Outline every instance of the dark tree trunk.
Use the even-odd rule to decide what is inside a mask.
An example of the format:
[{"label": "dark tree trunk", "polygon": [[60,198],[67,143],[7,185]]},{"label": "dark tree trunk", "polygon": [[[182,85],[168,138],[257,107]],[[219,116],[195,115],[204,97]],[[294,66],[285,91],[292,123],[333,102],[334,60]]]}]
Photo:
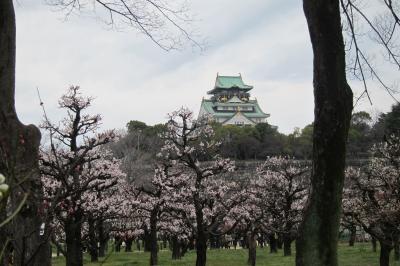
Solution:
[{"label": "dark tree trunk", "polygon": [[206,266],[207,247],[207,243],[208,237],[204,227],[204,221],[202,208],[200,203],[198,199],[194,199],[196,216],[197,227],[196,242],[196,266]]},{"label": "dark tree trunk", "polygon": [[205,266],[206,264],[207,243],[207,239],[206,234],[203,230],[199,230],[199,226],[196,240],[196,256],[196,266]]},{"label": "dark tree trunk", "polygon": [[132,248],[133,240],[132,238],[128,238],[124,241],[126,245],[125,248],[125,252],[132,252]]},{"label": "dark tree trunk", "polygon": [[291,254],[291,247],[292,239],[290,235],[291,234],[285,234],[283,237],[283,244],[284,256],[291,256],[292,252]]},{"label": "dark tree trunk", "polygon": [[145,252],[149,252],[151,250],[150,243],[151,242],[150,237],[150,233],[148,229],[146,228],[145,227],[144,234],[144,238],[143,242],[144,246],[144,250]]},{"label": "dark tree trunk", "polygon": [[278,252],[277,247],[277,241],[274,234],[271,234],[268,236],[270,248],[270,253],[276,253]]},{"label": "dark tree trunk", "polygon": [[179,245],[181,249],[181,255],[182,257],[186,254],[188,250],[188,246],[186,242],[181,241],[180,240]]},{"label": "dark tree trunk", "polygon": [[171,240],[172,256],[172,260],[176,260],[181,259],[181,252],[180,247],[177,236],[173,236]]},{"label": "dark tree trunk", "polygon": [[101,257],[105,257],[106,251],[108,247],[108,240],[106,241],[100,241],[99,250],[98,256]]},{"label": "dark tree trunk", "polygon": [[282,235],[279,234],[277,240],[277,247],[278,249],[282,249],[283,245],[283,242]]},{"label": "dark tree trunk", "polygon": [[67,250],[66,251],[66,266],[83,266],[83,259],[82,252],[83,250],[81,234],[81,229],[82,225],[81,216],[79,213],[75,213],[73,217],[69,217],[65,223],[66,245]]},{"label": "dark tree trunk", "polygon": [[194,237],[191,237],[189,240],[188,247],[190,250],[194,250],[195,248],[195,241]]},{"label": "dark tree trunk", "polygon": [[338,265],[337,256],[338,233],[340,216],[345,162],[345,149],[352,108],[352,92],[346,80],[345,67],[345,56],[339,5],[339,0],[303,0],[303,6],[308,25],[314,56],[314,92],[315,106],[314,110],[313,159],[311,183],[311,191],[303,222],[300,228],[299,238],[296,242],[296,266],[334,266]]},{"label": "dark tree trunk", "polygon": [[89,238],[89,251],[91,258],[91,262],[97,262],[98,260],[99,255],[98,252],[98,248],[97,243],[98,243],[96,235],[96,231],[95,220],[90,217],[88,219],[89,230],[88,234]]},{"label": "dark tree trunk", "polygon": [[8,185],[13,188],[11,192],[11,206],[14,210],[28,191],[29,195],[23,208],[9,225],[14,247],[14,265],[51,265],[50,256],[50,246],[47,235],[40,236],[40,227],[43,222],[41,212],[42,190],[38,165],[38,149],[40,141],[40,131],[33,125],[25,126],[18,119],[15,108],[15,67],[16,37],[15,14],[12,0],[2,0],[0,3],[0,172],[6,176]]},{"label": "dark tree trunk", "polygon": [[158,265],[158,254],[157,235],[157,222],[158,208],[156,208],[151,212],[150,221],[150,266],[154,266]]},{"label": "dark tree trunk", "polygon": [[381,246],[380,253],[380,266],[390,266],[390,253],[392,248],[391,246],[386,244],[382,242],[380,242],[380,248]]},{"label": "dark tree trunk", "polygon": [[120,237],[115,237],[115,250],[116,252],[120,252],[121,250],[122,241]]},{"label": "dark tree trunk", "polygon": [[252,231],[248,236],[248,265],[253,266],[257,265],[256,264],[256,240],[255,235]]},{"label": "dark tree trunk", "polygon": [[375,237],[371,236],[372,250],[374,252],[378,251],[377,250],[377,242]]},{"label": "dark tree trunk", "polygon": [[352,226],[350,230],[349,246],[354,246],[356,238],[356,227],[354,226]]},{"label": "dark tree trunk", "polygon": [[99,257],[104,257],[107,249],[107,245],[109,238],[109,236],[107,232],[106,234],[104,227],[104,223],[103,221],[99,221],[98,228],[99,242],[100,240],[99,251]]}]

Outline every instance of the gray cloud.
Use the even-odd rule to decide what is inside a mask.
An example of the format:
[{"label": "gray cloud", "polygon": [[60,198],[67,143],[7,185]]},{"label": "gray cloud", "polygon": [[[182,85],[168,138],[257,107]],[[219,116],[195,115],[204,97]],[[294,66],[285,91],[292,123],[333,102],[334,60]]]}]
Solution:
[{"label": "gray cloud", "polygon": [[[255,86],[253,93],[266,113],[271,113],[270,123],[278,125],[280,130],[286,133],[291,132],[294,127],[302,127],[311,122],[313,117],[312,74],[312,52],[300,1],[275,1],[253,0],[246,1],[214,0],[192,1],[192,9],[198,21],[194,24],[208,41],[208,48],[203,54],[191,50],[164,52],[142,35],[127,29],[119,32],[107,30],[105,25],[87,16],[81,17],[71,16],[68,21],[64,21],[64,15],[37,1],[21,0],[17,7],[17,87],[16,92],[17,110],[24,123],[38,123],[41,119],[41,112],[36,95],[36,86],[39,87],[47,109],[53,119],[58,119],[61,114],[57,108],[57,99],[70,84],[80,85],[86,94],[96,96],[92,111],[104,114],[104,128],[122,128],[130,119],[142,120],[149,124],[165,122],[166,114],[184,105],[198,113],[201,99],[212,86],[217,72],[221,74],[236,74],[240,72],[247,83]],[[387,111],[392,101],[380,90],[373,93],[376,100],[375,108]],[[364,103],[358,108],[365,109],[372,108]],[[355,88],[360,85],[355,81]]]}]

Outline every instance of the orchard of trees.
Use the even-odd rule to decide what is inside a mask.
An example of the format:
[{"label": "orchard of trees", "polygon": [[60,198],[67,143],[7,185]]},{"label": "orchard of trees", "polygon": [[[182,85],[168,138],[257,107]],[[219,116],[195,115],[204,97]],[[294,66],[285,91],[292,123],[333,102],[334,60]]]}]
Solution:
[{"label": "orchard of trees", "polygon": [[[44,222],[40,228],[41,239],[51,241],[54,251],[65,256],[67,265],[82,265],[84,252],[90,254],[91,261],[97,261],[109,251],[120,252],[123,242],[128,253],[134,243],[150,253],[149,265],[158,265],[159,242],[167,243],[172,251],[172,259],[180,259],[189,250],[196,250],[196,265],[206,265],[208,248],[235,248],[239,246],[248,249],[248,265],[256,265],[256,247],[268,244],[272,253],[283,246],[284,256],[292,256],[292,243],[298,239],[300,225],[309,199],[311,166],[310,161],[305,157],[298,159],[283,152],[264,157],[253,174],[237,171],[234,157],[222,156],[229,144],[222,136],[230,137],[222,131],[247,133],[231,138],[260,136],[262,131],[266,140],[269,133],[296,140],[305,136],[310,127],[306,127],[298,137],[282,135],[266,123],[253,128],[225,128],[212,122],[209,117],[201,117],[196,120],[190,110],[183,108],[171,113],[165,124],[150,126],[138,121],[129,121],[126,132],[111,130],[100,132],[101,116],[88,113],[88,109],[92,104],[93,98],[83,96],[80,88],[72,86],[59,100],[59,107],[67,112],[61,122],[52,122],[45,113],[42,128],[47,140],[40,148],[39,164],[43,194],[39,211]],[[380,266],[389,265],[389,253],[394,248],[398,261],[400,234],[398,230],[400,223],[398,205],[400,187],[399,176],[400,139],[391,122],[398,119],[385,120],[394,117],[397,106],[391,112],[381,115],[377,123],[371,124],[367,113],[354,113],[351,128],[356,132],[363,130],[363,135],[371,146],[363,159],[346,171],[346,180],[343,204],[342,228],[350,235],[350,241],[354,242],[357,233],[365,232],[381,244]],[[18,259],[19,253],[10,237],[2,252],[2,262],[6,266]],[[7,208],[8,186],[7,177],[1,176],[0,185],[2,208]],[[384,134],[381,141],[371,144],[377,126]],[[52,252],[48,245],[47,258],[50,262]]]}]

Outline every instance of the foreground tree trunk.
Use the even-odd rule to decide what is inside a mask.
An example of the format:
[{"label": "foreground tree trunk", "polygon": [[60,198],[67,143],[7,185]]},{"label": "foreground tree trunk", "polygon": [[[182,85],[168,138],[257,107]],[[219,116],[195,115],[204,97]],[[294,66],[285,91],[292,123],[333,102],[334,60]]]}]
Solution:
[{"label": "foreground tree trunk", "polygon": [[72,217],[68,218],[65,224],[66,246],[67,247],[66,254],[66,266],[83,266],[83,256],[82,251],[83,251],[81,234],[82,224],[80,214],[76,214]]},{"label": "foreground tree trunk", "polygon": [[43,222],[41,217],[40,208],[42,200],[42,194],[40,178],[38,167],[38,149],[40,141],[40,133],[38,129],[32,125],[26,126],[19,121],[15,110],[15,102],[14,98],[15,90],[15,69],[16,35],[15,17],[13,4],[13,0],[2,0],[0,3],[0,172],[6,176],[8,184],[13,188],[11,192],[11,203],[13,210],[19,204],[26,193],[28,193],[28,198],[23,208],[9,225],[12,235],[14,250],[14,265],[50,265],[50,246],[47,235],[40,236],[40,227]]},{"label": "foreground tree trunk", "polygon": [[314,56],[314,95],[315,99],[313,145],[313,162],[311,182],[311,193],[303,222],[300,228],[300,233],[296,245],[296,266],[337,266],[337,252],[338,234],[342,195],[345,161],[345,148],[352,108],[352,92],[346,80],[345,69],[345,56],[339,5],[339,0],[303,0],[303,6],[311,39]]}]

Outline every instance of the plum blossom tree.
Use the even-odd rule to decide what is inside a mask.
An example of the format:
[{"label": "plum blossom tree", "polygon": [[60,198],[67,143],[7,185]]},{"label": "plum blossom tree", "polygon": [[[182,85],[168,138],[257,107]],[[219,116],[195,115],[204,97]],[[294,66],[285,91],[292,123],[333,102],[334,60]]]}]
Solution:
[{"label": "plum blossom tree", "polygon": [[166,210],[170,208],[176,200],[172,198],[177,193],[170,195],[172,191],[175,191],[185,185],[185,178],[181,178],[182,172],[171,173],[169,169],[172,165],[167,161],[162,164],[160,164],[156,167],[155,172],[150,184],[141,186],[137,188],[138,192],[138,198],[137,196],[138,203],[137,208],[142,211],[143,217],[146,223],[146,227],[150,229],[148,242],[148,246],[150,250],[150,266],[158,265],[158,255],[157,232],[160,231],[160,219],[164,218],[165,223]]},{"label": "plum blossom tree", "polygon": [[244,224],[247,224],[249,252],[248,265],[255,265],[256,261],[256,238],[257,233],[262,232],[267,233],[271,236],[278,235],[282,236],[284,247],[284,255],[287,256],[291,255],[291,242],[296,239],[299,225],[302,219],[303,212],[308,195],[309,189],[309,165],[286,157],[270,157],[262,165],[258,167],[256,177],[249,178],[249,183],[247,191],[248,196],[247,200],[243,205],[246,215],[242,216],[244,220]]},{"label": "plum blossom tree", "polygon": [[256,263],[256,254],[257,234],[266,232],[270,229],[269,222],[271,221],[266,203],[267,201],[265,195],[264,187],[260,187],[258,182],[252,176],[248,178],[245,178],[241,184],[242,186],[242,191],[247,195],[246,200],[237,207],[236,217],[240,219],[240,222],[235,229],[237,235],[243,234],[244,231],[247,237],[248,255],[248,265],[254,266]]},{"label": "plum blossom tree", "polygon": [[386,140],[386,142],[375,145],[372,149],[374,156],[365,168],[361,169],[357,169],[351,168],[347,170],[347,177],[350,185],[345,190],[343,202],[344,215],[352,216],[363,228],[368,233],[379,241],[381,246],[380,261],[380,266],[388,266],[390,253],[399,241],[400,233],[400,207],[399,203],[400,199],[400,138],[397,136],[392,136]]},{"label": "plum blossom tree", "polygon": [[255,184],[258,189],[264,190],[264,196],[267,203],[267,209],[270,213],[272,221],[271,225],[276,233],[282,235],[284,247],[284,256],[291,256],[291,242],[297,238],[299,224],[302,220],[305,204],[308,198],[309,188],[309,180],[310,168],[306,163],[285,157],[273,157],[267,159],[261,167],[257,170],[259,178],[257,179]]},{"label": "plum blossom tree", "polygon": [[60,99],[59,106],[67,111],[67,116],[58,124],[52,124],[46,115],[42,128],[49,132],[50,144],[41,150],[40,166],[43,177],[44,188],[47,200],[48,210],[48,224],[54,216],[60,220],[65,232],[67,250],[66,251],[66,265],[82,265],[82,226],[85,220],[86,210],[96,208],[87,202],[95,194],[114,186],[119,178],[125,176],[119,169],[119,160],[109,159],[107,152],[102,152],[101,147],[115,138],[113,130],[102,133],[97,132],[101,119],[100,115],[91,115],[83,113],[91,104],[93,99],[89,97],[83,97],[80,92],[80,88],[72,86]]},{"label": "plum blossom tree", "polygon": [[[216,154],[219,144],[213,138],[214,133],[207,117],[201,117],[197,120],[193,120],[193,113],[186,108],[182,108],[169,115],[169,120],[167,124],[167,130],[163,137],[165,141],[165,144],[158,155],[161,159],[169,161],[177,168],[184,172],[179,178],[186,178],[186,186],[180,189],[178,197],[180,201],[176,203],[174,207],[185,222],[193,230],[196,242],[196,250],[197,254],[196,263],[197,266],[204,266],[206,263],[207,241],[210,235],[217,231],[216,228],[224,224],[226,218],[245,197],[239,191],[234,189],[237,187],[235,182],[222,177],[221,174],[227,173],[234,170],[234,165],[231,160],[221,158]],[[210,160],[207,162],[201,160],[206,158]]]},{"label": "plum blossom tree", "polygon": [[111,153],[105,150],[101,150],[102,156],[99,160],[94,161],[94,167],[102,169],[103,174],[106,170],[111,177],[105,182],[100,183],[85,191],[82,196],[81,204],[84,210],[88,229],[87,238],[88,240],[86,246],[91,256],[91,262],[98,261],[98,256],[104,256],[106,246],[108,239],[106,229],[104,226],[111,220],[122,216],[122,212],[121,208],[125,199],[125,195],[121,193],[126,185],[125,178],[125,174],[121,170],[121,161],[111,157]]}]

